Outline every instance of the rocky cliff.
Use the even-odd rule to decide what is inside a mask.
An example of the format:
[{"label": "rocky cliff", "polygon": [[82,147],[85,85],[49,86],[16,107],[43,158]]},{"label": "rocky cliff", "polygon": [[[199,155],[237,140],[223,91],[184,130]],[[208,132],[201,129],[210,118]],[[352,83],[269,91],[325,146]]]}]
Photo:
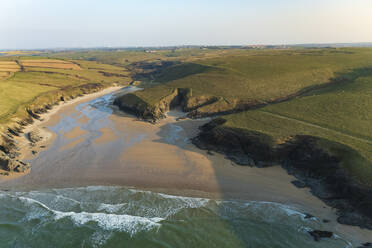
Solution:
[{"label": "rocky cliff", "polygon": [[372,192],[371,188],[354,180],[344,168],[342,165],[344,159],[349,156],[357,157],[363,159],[356,151],[344,145],[317,137],[300,135],[290,138],[285,143],[277,144],[270,136],[256,132],[250,132],[246,130],[229,128],[223,126],[224,118],[219,118],[201,127],[201,132],[192,142],[201,149],[217,151],[226,155],[226,157],[241,165],[245,165],[262,167],[278,165],[282,165],[289,173],[294,175],[298,180],[295,185],[300,185],[300,187],[309,187],[312,193],[334,208],[338,209],[339,216],[338,221],[343,224],[356,225],[365,228],[372,229]]},{"label": "rocky cliff", "polygon": [[165,117],[167,112],[171,109],[177,107],[181,107],[183,111],[188,112],[188,117],[200,117],[196,114],[198,109],[211,104],[218,101],[218,97],[208,96],[201,96],[193,97],[191,89],[187,89],[177,88],[172,91],[172,93],[162,98],[154,104],[151,104],[145,101],[134,93],[127,94],[119,97],[114,101],[114,105],[118,106],[121,110],[132,113],[138,117],[147,121],[154,122]]}]

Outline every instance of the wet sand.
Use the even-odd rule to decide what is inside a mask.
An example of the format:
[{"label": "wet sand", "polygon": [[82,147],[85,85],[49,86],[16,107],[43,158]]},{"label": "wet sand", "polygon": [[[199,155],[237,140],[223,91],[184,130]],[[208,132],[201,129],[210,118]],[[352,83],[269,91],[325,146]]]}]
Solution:
[{"label": "wet sand", "polygon": [[[40,119],[34,119],[34,122],[23,129],[23,134],[18,137],[14,137],[15,142],[16,142],[19,149],[20,155],[17,159],[25,160],[37,157],[40,152],[45,150],[45,148],[49,147],[55,141],[56,134],[49,129],[48,126],[53,125],[59,122],[61,117],[60,113],[63,109],[63,111],[74,108],[74,106],[82,102],[91,100],[113,92],[117,92],[123,87],[119,86],[113,86],[98,92],[81,96],[71,100],[65,102],[61,102],[57,105],[47,112],[40,115]],[[10,172],[0,169],[0,173],[9,174],[5,176],[0,174],[0,184],[17,178],[22,177],[31,172],[29,170],[23,173]],[[32,131],[37,131],[42,138],[42,140],[35,145],[31,143],[27,136],[27,134]],[[84,117],[83,119],[79,121],[85,121]]]},{"label": "wet sand", "polygon": [[[32,151],[40,152],[44,146],[46,147],[52,144],[55,137],[55,133],[51,132],[47,127],[55,124],[59,122],[61,117],[60,113],[67,110],[72,108],[79,103],[103,96],[119,90],[123,87],[118,86],[114,86],[95,93],[85,95],[65,102],[61,102],[46,113],[41,114],[39,120],[34,119],[34,122],[23,129],[23,135],[14,138],[17,143],[17,145],[20,149],[21,156],[18,158],[22,159],[26,159],[32,157]],[[38,131],[40,136],[44,139],[37,143],[37,146],[33,146],[27,137],[27,134],[32,131]],[[75,131],[85,132],[85,130],[79,130],[77,126]],[[69,132],[65,134],[69,137]],[[70,135],[75,136],[72,132]]]},{"label": "wet sand", "polygon": [[[33,167],[29,174],[9,180],[0,179],[0,188],[22,190],[100,185],[116,185],[133,187],[172,194],[223,199],[232,199],[277,202],[294,206],[321,219],[327,219],[332,221],[323,225],[325,230],[333,230],[356,242],[365,241],[372,236],[372,232],[355,227],[337,224],[335,212],[310,193],[308,189],[298,189],[290,183],[295,178],[287,174],[280,166],[262,169],[236,165],[219,154],[209,154],[196,148],[189,140],[198,133],[198,127],[210,120],[175,120],[184,113],[171,111],[168,117],[155,125],[140,121],[132,116],[125,114],[110,106],[114,95],[109,94],[102,97],[94,96],[76,101],[49,113],[45,120],[30,127],[44,130],[46,134],[43,144],[48,146],[36,156],[26,156]],[[127,92],[137,89],[129,87],[123,90]]]}]

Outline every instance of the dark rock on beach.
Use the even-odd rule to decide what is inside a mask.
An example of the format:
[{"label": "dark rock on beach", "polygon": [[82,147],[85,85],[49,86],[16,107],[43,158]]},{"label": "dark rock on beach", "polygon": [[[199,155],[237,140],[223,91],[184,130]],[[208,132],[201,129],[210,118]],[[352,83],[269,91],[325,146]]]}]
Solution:
[{"label": "dark rock on beach", "polygon": [[291,182],[292,184],[298,188],[305,188],[306,187],[306,183],[302,181],[298,180],[295,180]]},{"label": "dark rock on beach", "polygon": [[38,143],[39,142],[43,139],[41,135],[40,137],[40,133],[37,131],[32,131],[28,133],[27,136],[30,141],[30,142],[34,143]]},{"label": "dark rock on beach", "polygon": [[5,170],[11,172],[13,171],[18,172],[23,172],[27,171],[30,167],[30,165],[19,160],[10,158],[8,155],[1,151],[0,152],[0,167]]},{"label": "dark rock on beach", "polygon": [[307,232],[313,237],[315,241],[319,241],[323,238],[331,238],[333,237],[333,233],[328,231],[315,230]]},{"label": "dark rock on beach", "polygon": [[18,172],[23,173],[30,169],[30,165],[29,163],[25,163],[21,161],[17,160],[18,165],[17,166],[14,171]]},{"label": "dark rock on beach", "polygon": [[368,242],[366,243],[365,243],[358,247],[359,248],[372,248],[372,243]]},{"label": "dark rock on beach", "polygon": [[306,219],[310,219],[315,218],[314,216],[308,213],[306,213],[304,218]]}]

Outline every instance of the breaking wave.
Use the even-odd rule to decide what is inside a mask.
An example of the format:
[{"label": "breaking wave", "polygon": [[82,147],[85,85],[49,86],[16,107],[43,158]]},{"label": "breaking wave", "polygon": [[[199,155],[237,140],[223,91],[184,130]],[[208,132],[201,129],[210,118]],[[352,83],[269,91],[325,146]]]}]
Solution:
[{"label": "breaking wave", "polygon": [[0,236],[1,242],[0,247],[124,247],[153,247],[294,247],[352,247],[348,242],[336,235],[331,239],[320,242],[314,242],[308,234],[308,230],[320,228],[323,223],[315,218],[310,218],[296,209],[282,204],[267,202],[220,201],[202,198],[196,198],[163,194],[119,187],[93,186],[89,187],[60,189],[23,192],[0,192]]}]

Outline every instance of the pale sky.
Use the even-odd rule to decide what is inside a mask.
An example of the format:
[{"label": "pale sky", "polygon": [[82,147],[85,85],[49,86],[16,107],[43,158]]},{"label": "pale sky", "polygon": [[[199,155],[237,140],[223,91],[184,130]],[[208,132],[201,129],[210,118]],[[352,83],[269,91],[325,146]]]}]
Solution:
[{"label": "pale sky", "polygon": [[74,47],[104,47],[153,46],[184,45],[227,45],[272,44],[327,43],[372,42],[372,0],[218,0],[85,0],[0,0],[0,49],[22,49]]}]

